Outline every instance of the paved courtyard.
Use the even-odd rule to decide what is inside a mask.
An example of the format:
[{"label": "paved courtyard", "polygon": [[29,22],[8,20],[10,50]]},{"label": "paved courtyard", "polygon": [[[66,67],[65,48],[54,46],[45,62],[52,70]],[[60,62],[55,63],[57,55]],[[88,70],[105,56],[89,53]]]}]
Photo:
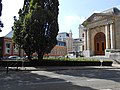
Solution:
[{"label": "paved courtyard", "polygon": [[5,70],[5,68],[1,70],[0,68],[0,90],[120,90],[120,67],[97,67],[93,66],[95,67],[51,67],[31,68],[28,67],[24,68],[20,68],[20,71],[10,70],[9,71],[7,75]]}]

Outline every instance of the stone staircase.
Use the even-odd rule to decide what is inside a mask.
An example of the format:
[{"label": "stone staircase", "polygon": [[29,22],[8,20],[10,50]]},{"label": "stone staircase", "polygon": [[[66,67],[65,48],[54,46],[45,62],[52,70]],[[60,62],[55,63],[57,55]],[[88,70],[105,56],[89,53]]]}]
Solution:
[{"label": "stone staircase", "polygon": [[113,57],[109,58],[105,56],[92,56],[89,58],[99,60],[112,60],[113,62],[113,64],[120,64],[120,58],[115,58],[117,57],[111,58]]}]

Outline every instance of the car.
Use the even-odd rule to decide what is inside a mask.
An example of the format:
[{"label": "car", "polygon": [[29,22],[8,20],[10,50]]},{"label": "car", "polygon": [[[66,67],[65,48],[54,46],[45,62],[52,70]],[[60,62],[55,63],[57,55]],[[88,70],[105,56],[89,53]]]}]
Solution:
[{"label": "car", "polygon": [[0,61],[1,60],[4,58],[0,57]]},{"label": "car", "polygon": [[15,60],[22,59],[18,56],[9,56],[8,59],[13,60]]}]

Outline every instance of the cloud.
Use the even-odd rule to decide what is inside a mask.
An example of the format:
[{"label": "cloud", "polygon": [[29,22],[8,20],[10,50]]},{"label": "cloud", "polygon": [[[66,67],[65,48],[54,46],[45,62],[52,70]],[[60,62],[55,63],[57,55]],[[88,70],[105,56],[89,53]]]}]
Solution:
[{"label": "cloud", "polygon": [[13,30],[10,28],[13,26],[13,22],[14,22],[13,16],[18,16],[18,12],[20,8],[22,8],[24,0],[2,0],[3,6],[2,13],[2,17],[1,18],[4,25],[4,28],[2,28],[2,32],[0,32],[0,36],[3,36],[9,33],[9,31]]},{"label": "cloud", "polygon": [[76,16],[67,16],[64,18],[66,26],[69,28],[73,25],[79,22],[80,22],[80,18]]},{"label": "cloud", "polygon": [[79,24],[81,24],[85,19],[85,17],[73,16],[66,16],[64,17],[60,20],[59,21],[60,26],[65,28],[62,29],[71,29],[74,25]]},{"label": "cloud", "polygon": [[[79,37],[77,36],[79,35],[78,32],[79,33],[79,28],[78,30],[79,24],[81,24],[85,19],[85,17],[81,17],[74,15],[69,16],[59,17],[59,32],[69,32],[71,29],[73,33],[73,37]],[[76,32],[78,34],[78,35],[77,34],[76,36]]]},{"label": "cloud", "polygon": [[117,9],[120,9],[120,5],[119,5],[115,7],[119,8]]}]

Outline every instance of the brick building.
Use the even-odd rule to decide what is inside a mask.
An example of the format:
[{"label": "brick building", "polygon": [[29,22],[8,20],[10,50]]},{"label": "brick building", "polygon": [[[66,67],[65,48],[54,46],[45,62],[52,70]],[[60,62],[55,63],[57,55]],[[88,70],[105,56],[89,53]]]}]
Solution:
[{"label": "brick building", "polygon": [[19,55],[19,53],[17,49],[15,48],[14,47],[13,42],[12,44],[12,39],[8,37],[0,37],[0,57],[6,57],[14,55]]},{"label": "brick building", "polygon": [[[6,36],[2,37],[0,37],[0,57],[3,58],[15,55],[18,56],[22,56],[20,57],[26,56],[25,52],[22,50],[17,50],[19,49],[14,46],[16,45],[13,45],[12,41],[13,31],[9,32]],[[67,52],[66,42],[62,41],[58,41],[56,46],[50,51],[52,52],[46,55],[49,56],[47,55],[51,56],[64,56],[68,53]],[[37,55],[35,52],[33,55]]]}]

